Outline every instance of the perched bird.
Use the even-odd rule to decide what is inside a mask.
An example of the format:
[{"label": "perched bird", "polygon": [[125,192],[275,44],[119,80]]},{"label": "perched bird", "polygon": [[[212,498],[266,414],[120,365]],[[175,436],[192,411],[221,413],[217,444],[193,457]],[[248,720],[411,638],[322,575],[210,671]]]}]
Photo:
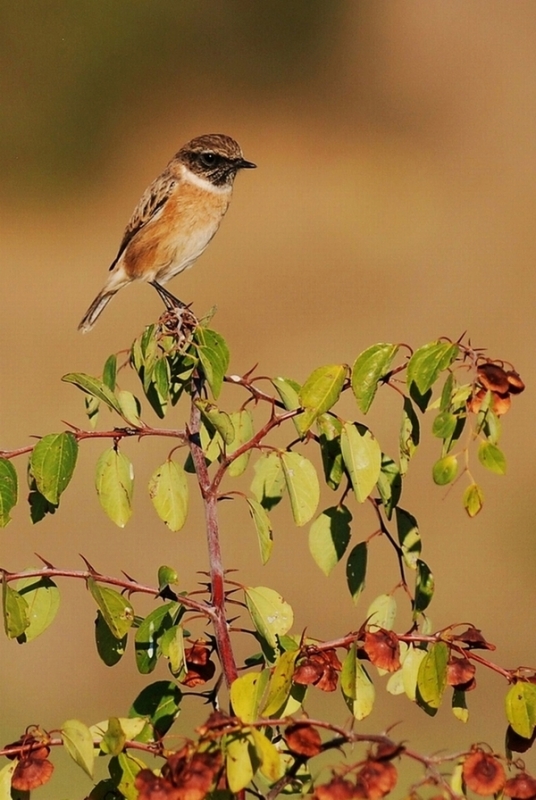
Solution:
[{"label": "perched bird", "polygon": [[163,288],[163,284],[192,265],[203,252],[216,232],[229,205],[235,176],[239,170],[257,166],[244,159],[240,146],[234,139],[222,134],[208,134],[193,139],[181,148],[163,171],[144,192],[127,225],[116,257],[110,267],[110,274],[103,288],[91,304],[79,325],[79,330],[86,332],[92,328],[100,314],[116,292],[134,280],[145,280],[155,287],[168,308],[185,305]]}]

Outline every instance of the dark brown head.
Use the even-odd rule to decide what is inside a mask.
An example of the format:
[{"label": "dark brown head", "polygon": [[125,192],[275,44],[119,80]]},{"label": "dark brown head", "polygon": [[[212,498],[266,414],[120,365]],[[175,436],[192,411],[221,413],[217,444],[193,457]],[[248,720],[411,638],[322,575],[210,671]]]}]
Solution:
[{"label": "dark brown head", "polygon": [[216,186],[232,185],[235,176],[240,169],[255,168],[255,164],[244,159],[241,148],[235,140],[223,134],[207,134],[193,139],[182,147],[175,157],[198,177],[209,181]]}]

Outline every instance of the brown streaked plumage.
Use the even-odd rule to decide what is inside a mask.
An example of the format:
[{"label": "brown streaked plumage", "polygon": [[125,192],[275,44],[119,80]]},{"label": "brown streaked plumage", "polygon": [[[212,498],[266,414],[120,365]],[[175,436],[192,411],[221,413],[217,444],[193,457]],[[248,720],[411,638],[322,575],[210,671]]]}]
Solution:
[{"label": "brown streaked plumage", "polygon": [[90,306],[79,325],[79,330],[86,332],[92,328],[100,314],[116,292],[134,280],[148,281],[155,287],[168,307],[182,304],[162,287],[170,279],[191,266],[202,253],[216,232],[229,205],[235,176],[240,169],[253,168],[257,165],[244,159],[240,146],[231,138],[222,134],[210,134],[195,138],[182,147],[162,172],[144,192],[125,229],[118,253],[110,267],[110,274],[103,288]]}]

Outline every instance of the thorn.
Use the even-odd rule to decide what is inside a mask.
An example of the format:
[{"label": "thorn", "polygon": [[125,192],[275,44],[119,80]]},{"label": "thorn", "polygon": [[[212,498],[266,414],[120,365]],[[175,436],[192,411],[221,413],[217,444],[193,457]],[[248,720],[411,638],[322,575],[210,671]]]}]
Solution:
[{"label": "thorn", "polygon": [[249,381],[249,379],[256,369],[257,369],[258,365],[258,361],[254,366],[247,371],[242,377],[242,378],[245,382]]},{"label": "thorn", "polygon": [[123,570],[121,570],[122,574],[127,578],[127,580],[131,581],[135,583],[137,583],[139,582]]},{"label": "thorn", "polygon": [[79,554],[80,557],[84,562],[89,572],[95,575],[96,575],[100,574],[98,572],[85,557],[81,554]]},{"label": "thorn", "polygon": [[35,552],[34,551],[34,555],[35,555],[44,563],[47,568],[51,569],[55,569],[54,565],[39,554]]},{"label": "thorn", "polygon": [[70,428],[77,433],[78,433],[82,430],[79,427],[65,420],[61,420],[62,424],[63,424]]}]

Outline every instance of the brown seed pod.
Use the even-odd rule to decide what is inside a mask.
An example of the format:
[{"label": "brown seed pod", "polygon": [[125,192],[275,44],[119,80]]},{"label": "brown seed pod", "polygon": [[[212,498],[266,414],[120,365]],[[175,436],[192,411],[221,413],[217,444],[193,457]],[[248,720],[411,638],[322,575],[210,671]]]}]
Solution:
[{"label": "brown seed pod", "polygon": [[474,750],[465,760],[463,766],[463,778],[467,787],[480,796],[488,796],[498,793],[504,786],[506,781],[506,777],[504,769],[501,763],[493,756],[480,750]]},{"label": "brown seed pod", "polygon": [[478,380],[485,389],[500,393],[504,393],[508,392],[510,387],[506,371],[501,367],[495,364],[487,362],[478,366],[477,371]]},{"label": "brown seed pod", "polygon": [[509,391],[513,394],[518,394],[524,391],[525,385],[518,373],[512,370],[507,372],[507,378],[509,386]]}]

